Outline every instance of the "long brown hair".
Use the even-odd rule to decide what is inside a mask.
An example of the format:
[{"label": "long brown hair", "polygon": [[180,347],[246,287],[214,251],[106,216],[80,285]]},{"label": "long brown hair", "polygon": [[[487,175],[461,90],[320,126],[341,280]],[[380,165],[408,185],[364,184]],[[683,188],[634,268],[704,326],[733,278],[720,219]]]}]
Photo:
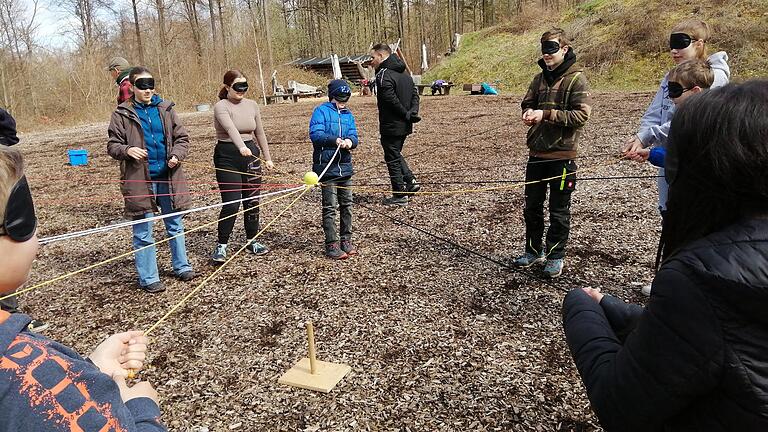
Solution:
[{"label": "long brown hair", "polygon": [[224,86],[222,86],[218,94],[219,100],[227,99],[228,95],[228,90],[226,86],[231,86],[237,78],[245,78],[244,74],[238,70],[234,69],[226,72],[224,76],[223,81]]}]

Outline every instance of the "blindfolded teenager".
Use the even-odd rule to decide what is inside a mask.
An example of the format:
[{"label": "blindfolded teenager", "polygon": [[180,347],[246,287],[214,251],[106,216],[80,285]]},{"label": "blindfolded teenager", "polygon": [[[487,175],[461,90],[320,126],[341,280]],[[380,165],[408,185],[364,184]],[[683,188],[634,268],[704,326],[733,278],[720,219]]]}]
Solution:
[{"label": "blindfolded teenager", "polygon": [[[125,202],[125,216],[135,219],[149,218],[161,210],[164,215],[191,208],[192,204],[185,175],[180,163],[186,159],[189,149],[189,136],[174,108],[174,103],[163,99],[155,93],[155,81],[150,71],[143,67],[134,67],[129,75],[133,96],[118,106],[112,115],[108,133],[109,137],[107,149],[109,155],[120,162],[121,188]],[[149,293],[162,292],[165,288],[159,277],[155,246],[143,248],[154,244],[152,221],[133,225],[133,246],[136,251],[135,262],[140,288]],[[163,219],[168,237],[174,237],[169,242],[171,252],[173,272],[181,281],[189,281],[196,276],[187,257],[182,216],[171,216]]]},{"label": "blindfolded teenager", "polygon": [[246,237],[249,241],[245,249],[250,253],[259,256],[268,253],[269,249],[254,238],[259,231],[259,197],[262,184],[262,160],[267,171],[274,168],[257,101],[245,97],[249,87],[248,79],[238,70],[230,70],[225,73],[222,87],[218,94],[219,100],[214,107],[214,124],[217,140],[213,158],[216,169],[216,177],[221,193],[222,202],[230,202],[222,207],[218,227],[218,241],[211,258],[214,263],[221,264],[227,260],[227,245],[235,224],[235,216],[240,206],[240,202],[231,202],[245,199],[242,203],[244,210],[243,218]]}]

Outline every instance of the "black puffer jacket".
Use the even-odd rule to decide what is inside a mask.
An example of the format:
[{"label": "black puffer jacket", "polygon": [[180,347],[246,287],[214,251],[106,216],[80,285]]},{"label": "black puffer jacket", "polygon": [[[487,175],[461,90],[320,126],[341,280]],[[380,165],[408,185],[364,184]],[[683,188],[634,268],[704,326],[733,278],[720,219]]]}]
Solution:
[{"label": "black puffer jacket", "polygon": [[599,305],[580,289],[573,290],[566,297],[563,309],[564,324],[567,341],[595,412],[606,431],[740,431],[768,431],[768,218],[749,220],[691,243],[664,264],[654,279],[651,299],[646,308],[627,304],[611,296],[605,296]]},{"label": "black puffer jacket", "polygon": [[411,134],[413,130],[412,117],[417,117],[419,109],[419,96],[411,76],[405,72],[406,68],[404,63],[393,53],[377,67],[376,79],[377,89],[377,100],[379,116],[380,134],[387,136],[405,136]]}]

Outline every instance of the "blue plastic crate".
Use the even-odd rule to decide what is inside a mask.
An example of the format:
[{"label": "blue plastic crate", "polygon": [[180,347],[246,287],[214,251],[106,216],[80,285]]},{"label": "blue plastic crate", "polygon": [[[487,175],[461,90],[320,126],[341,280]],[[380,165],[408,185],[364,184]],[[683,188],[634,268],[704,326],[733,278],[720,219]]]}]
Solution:
[{"label": "blue plastic crate", "polygon": [[88,165],[88,154],[87,150],[80,149],[78,150],[67,150],[70,165],[75,166]]}]

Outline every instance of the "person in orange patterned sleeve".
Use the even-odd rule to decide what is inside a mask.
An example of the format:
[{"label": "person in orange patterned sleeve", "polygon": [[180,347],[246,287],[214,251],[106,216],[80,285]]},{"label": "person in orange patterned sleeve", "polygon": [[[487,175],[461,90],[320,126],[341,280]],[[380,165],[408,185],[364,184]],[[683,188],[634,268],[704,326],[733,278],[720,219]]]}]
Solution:
[{"label": "person in orange patterned sleeve", "polygon": [[[125,381],[129,370],[140,370],[145,362],[148,339],[139,330],[115,334],[104,341],[87,357],[82,357],[72,349],[28,330],[30,317],[20,313],[12,314],[0,310],[0,432],[108,431],[117,432],[150,432],[167,431],[159,421],[160,413],[157,393],[148,382],[140,382],[129,388]],[[0,298],[12,293],[26,281],[38,249],[36,233],[37,223],[32,198],[24,175],[22,155],[19,151],[0,145],[0,257]]]}]

